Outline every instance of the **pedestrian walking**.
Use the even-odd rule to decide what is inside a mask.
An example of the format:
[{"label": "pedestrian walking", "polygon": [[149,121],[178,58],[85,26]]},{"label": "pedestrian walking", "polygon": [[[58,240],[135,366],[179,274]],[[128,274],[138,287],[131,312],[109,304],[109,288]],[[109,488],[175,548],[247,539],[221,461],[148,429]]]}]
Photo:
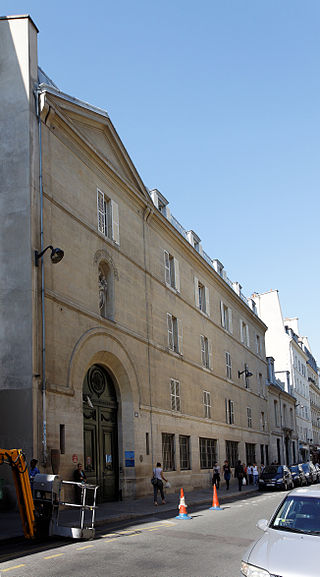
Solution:
[{"label": "pedestrian walking", "polygon": [[254,463],[252,468],[253,472],[253,484],[256,485],[258,484],[259,477],[259,473],[258,468],[256,463]]},{"label": "pedestrian walking", "polygon": [[[77,467],[74,471],[73,474],[73,478],[75,482],[85,484],[87,480],[86,474],[84,470],[83,471],[83,467],[82,463],[78,463]],[[77,485],[75,485],[75,497],[77,505],[82,503],[82,490],[81,486]]]},{"label": "pedestrian walking", "polygon": [[228,460],[226,460],[224,461],[223,470],[224,478],[226,482],[226,490],[229,490],[229,486],[231,475],[231,469]]},{"label": "pedestrian walking", "polygon": [[32,491],[33,489],[33,485],[34,477],[38,474],[40,474],[40,471],[38,467],[37,466],[38,460],[36,459],[32,459],[30,462],[29,476],[31,488]]},{"label": "pedestrian walking", "polygon": [[212,485],[216,485],[216,488],[219,489],[220,483],[220,467],[217,462],[215,462],[213,468],[213,474],[212,481]]},{"label": "pedestrian walking", "polygon": [[242,490],[242,486],[244,475],[244,470],[243,465],[242,465],[240,460],[238,460],[237,465],[236,463],[234,475],[238,480],[238,486],[240,492]]},{"label": "pedestrian walking", "polygon": [[247,470],[248,478],[248,482],[251,486],[253,483],[253,468],[252,464],[248,464]]},{"label": "pedestrian walking", "polygon": [[157,462],[156,466],[153,470],[153,477],[152,482],[154,490],[154,505],[157,507],[158,503],[157,499],[158,491],[160,491],[161,498],[162,500],[162,504],[165,504],[165,501],[163,487],[163,481],[168,482],[168,480],[164,477],[162,468],[160,462]]}]

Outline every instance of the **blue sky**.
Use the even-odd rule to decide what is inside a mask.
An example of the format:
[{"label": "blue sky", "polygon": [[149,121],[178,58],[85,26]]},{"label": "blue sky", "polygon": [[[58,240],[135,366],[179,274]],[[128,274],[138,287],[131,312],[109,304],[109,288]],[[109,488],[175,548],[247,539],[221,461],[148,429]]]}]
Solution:
[{"label": "blue sky", "polygon": [[1,14],[30,14],[39,29],[39,63],[61,90],[107,110],[146,186],[159,189],[169,201],[172,213],[186,229],[192,229],[201,237],[205,252],[222,261],[231,280],[240,282],[246,295],[278,288],[284,316],[299,316],[300,333],[309,337],[313,354],[320,364],[317,293],[320,282],[318,259],[319,199],[320,79],[320,5],[319,1],[271,0],[164,0],[157,2],[142,0],[94,0],[90,3],[58,0],[53,4],[35,1],[1,1]]}]

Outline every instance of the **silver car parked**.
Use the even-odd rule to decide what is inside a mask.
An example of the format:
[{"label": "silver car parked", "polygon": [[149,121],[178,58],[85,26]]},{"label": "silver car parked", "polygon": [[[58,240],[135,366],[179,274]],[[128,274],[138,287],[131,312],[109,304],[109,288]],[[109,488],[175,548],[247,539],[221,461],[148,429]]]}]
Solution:
[{"label": "silver car parked", "polygon": [[269,522],[265,520],[259,520],[256,526],[264,531],[263,536],[252,545],[245,553],[241,564],[241,576],[250,577],[320,577],[319,551],[320,547],[320,490],[312,487],[306,487],[293,490],[284,499]]}]

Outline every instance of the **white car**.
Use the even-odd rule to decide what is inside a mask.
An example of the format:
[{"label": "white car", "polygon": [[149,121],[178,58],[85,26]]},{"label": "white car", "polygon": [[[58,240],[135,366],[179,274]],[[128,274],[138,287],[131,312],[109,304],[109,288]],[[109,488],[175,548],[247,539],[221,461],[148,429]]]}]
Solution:
[{"label": "white car", "polygon": [[312,487],[306,487],[292,490],[280,504],[270,521],[264,520],[258,521],[257,527],[263,530],[264,534],[246,551],[241,564],[241,576],[250,577],[320,577],[320,562],[318,557],[320,548],[320,490]]}]

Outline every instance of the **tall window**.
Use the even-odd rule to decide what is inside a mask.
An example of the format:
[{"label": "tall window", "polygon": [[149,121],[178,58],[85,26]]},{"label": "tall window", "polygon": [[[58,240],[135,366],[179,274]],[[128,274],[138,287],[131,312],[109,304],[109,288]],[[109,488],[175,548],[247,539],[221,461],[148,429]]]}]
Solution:
[{"label": "tall window", "polygon": [[231,356],[229,352],[227,352],[225,353],[226,357],[226,374],[228,379],[232,379],[232,369]]},{"label": "tall window", "polygon": [[256,338],[256,351],[258,356],[261,356],[261,340],[259,335],[257,333]]},{"label": "tall window", "polygon": [[181,410],[180,388],[180,382],[174,379],[171,379],[170,383],[171,399],[171,409],[174,411],[180,412]]},{"label": "tall window", "polygon": [[164,251],[165,276],[166,284],[173,288],[179,292],[180,292],[180,278],[179,265],[179,261],[166,251]]},{"label": "tall window", "polygon": [[225,399],[226,418],[226,423],[229,424],[234,424],[234,403],[233,401],[229,399]]},{"label": "tall window", "polygon": [[247,407],[247,424],[248,428],[252,428],[252,411],[250,407]]},{"label": "tall window", "polygon": [[206,391],[203,391],[203,398],[204,410],[204,414],[205,418],[211,418],[211,396],[210,392]]},{"label": "tall window", "polygon": [[190,462],[190,436],[180,435],[179,438],[180,460],[180,469],[183,470],[187,470],[191,469]]},{"label": "tall window", "polygon": [[265,431],[266,424],[265,419],[265,413],[263,412],[261,412],[261,417],[260,419],[261,423],[261,427],[262,431]]},{"label": "tall window", "polygon": [[238,460],[238,442],[234,441],[226,440],[226,457],[231,467],[235,467],[236,464]]},{"label": "tall window", "polygon": [[240,335],[241,341],[244,345],[248,347],[250,346],[249,337],[249,328],[247,324],[242,320],[240,320]]},{"label": "tall window", "polygon": [[262,443],[260,446],[260,458],[261,464],[264,464],[265,462],[264,450],[264,446]]},{"label": "tall window", "polygon": [[248,463],[252,464],[256,462],[255,449],[255,444],[251,443],[246,443],[246,463]]},{"label": "tall window", "polygon": [[204,313],[208,315],[210,314],[209,290],[205,285],[204,285],[195,277],[194,279],[195,287],[195,303],[197,307],[198,308]]},{"label": "tall window", "polygon": [[113,240],[116,244],[120,244],[119,231],[119,210],[118,205],[116,202],[109,198],[101,190],[97,189],[97,207],[98,229],[102,234],[111,240]]},{"label": "tall window", "polygon": [[199,438],[200,460],[200,469],[212,469],[214,463],[217,459],[217,450],[216,448],[217,442],[215,439],[205,438]]},{"label": "tall window", "polygon": [[175,453],[174,434],[162,433],[162,451],[163,469],[166,471],[171,471],[175,470]]},{"label": "tall window", "polygon": [[232,325],[232,310],[225,303],[221,301],[220,305],[221,307],[221,323],[223,328],[229,332],[232,333],[233,330]]},{"label": "tall window", "polygon": [[211,367],[211,361],[212,357],[211,348],[210,342],[209,342],[207,337],[200,335],[201,353],[201,358],[202,366],[205,368],[210,369]]},{"label": "tall window", "polygon": [[175,317],[171,314],[167,313],[168,338],[168,343],[169,349],[178,353],[182,354],[182,323]]},{"label": "tall window", "polygon": [[279,426],[278,411],[278,403],[275,399],[274,401],[274,414],[275,426],[277,427]]}]

